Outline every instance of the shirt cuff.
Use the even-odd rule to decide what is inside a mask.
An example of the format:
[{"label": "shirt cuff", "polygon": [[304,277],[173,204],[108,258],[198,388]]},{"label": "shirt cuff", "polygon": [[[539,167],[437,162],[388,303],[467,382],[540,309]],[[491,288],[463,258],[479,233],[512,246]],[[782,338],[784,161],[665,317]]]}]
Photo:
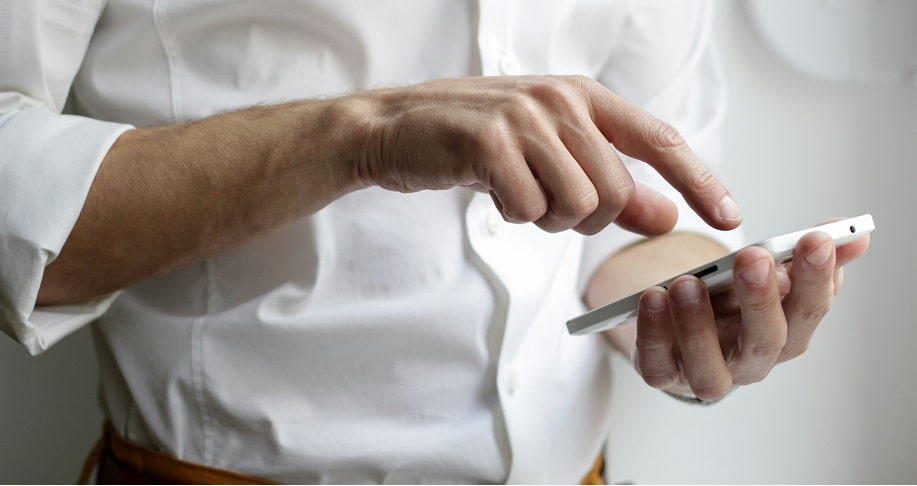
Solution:
[{"label": "shirt cuff", "polygon": [[82,305],[49,307],[36,309],[36,301],[45,266],[56,258],[75,224],[102,160],[119,136],[134,127],[129,125],[105,122],[79,116],[61,115],[39,108],[28,108],[4,114],[0,119],[0,179],[3,183],[0,199],[0,251],[4,261],[0,268],[0,329],[21,343],[31,354],[38,354],[71,332],[92,321],[107,309],[115,295]]}]

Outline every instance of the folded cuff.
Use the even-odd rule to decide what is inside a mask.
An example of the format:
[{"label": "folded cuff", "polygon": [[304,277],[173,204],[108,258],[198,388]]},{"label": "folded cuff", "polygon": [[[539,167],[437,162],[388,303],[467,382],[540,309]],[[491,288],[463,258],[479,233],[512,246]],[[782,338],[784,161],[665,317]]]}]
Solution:
[{"label": "folded cuff", "polygon": [[129,125],[105,122],[78,116],[56,114],[41,108],[26,108],[0,116],[0,253],[4,262],[0,267],[0,329],[24,345],[31,354],[38,354],[66,335],[101,315],[114,299],[114,295],[83,305],[36,309],[36,301],[45,266],[56,258],[75,224],[102,160],[119,136],[134,127]]}]

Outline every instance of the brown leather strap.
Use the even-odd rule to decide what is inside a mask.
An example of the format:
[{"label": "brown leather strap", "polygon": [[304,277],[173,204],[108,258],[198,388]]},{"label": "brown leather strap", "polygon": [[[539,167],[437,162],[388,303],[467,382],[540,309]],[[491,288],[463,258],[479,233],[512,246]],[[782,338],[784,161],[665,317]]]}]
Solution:
[{"label": "brown leather strap", "polygon": [[77,484],[82,485],[90,484],[92,474],[99,463],[105,444],[104,438],[100,438],[95,444],[93,448],[85,460],[79,479]]},{"label": "brown leather strap", "polygon": [[584,485],[603,485],[607,484],[604,476],[605,466],[604,454],[600,452],[590,472],[582,479],[581,484]]},{"label": "brown leather strap", "polygon": [[91,474],[93,461],[97,464],[97,484],[276,484],[260,478],[189,462],[168,455],[148,448],[121,437],[110,423],[105,423],[102,441],[93,450],[84,467],[81,482],[83,485]]},{"label": "brown leather strap", "polygon": [[[96,469],[96,484],[277,484],[266,480],[234,472],[188,462],[148,448],[128,440],[119,435],[110,422],[105,422],[103,435],[86,459],[78,484],[88,484],[92,471]],[[601,485],[606,484],[604,476],[605,463],[603,454],[599,454],[592,468],[580,483],[586,485]]]}]

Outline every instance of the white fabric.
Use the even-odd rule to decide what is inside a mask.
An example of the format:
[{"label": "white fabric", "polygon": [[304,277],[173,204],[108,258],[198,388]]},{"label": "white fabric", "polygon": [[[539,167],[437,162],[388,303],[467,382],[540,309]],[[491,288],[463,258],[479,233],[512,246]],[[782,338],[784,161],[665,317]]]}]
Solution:
[{"label": "white fabric", "polygon": [[[444,76],[573,73],[591,75],[675,125],[712,166],[717,162],[716,134],[723,110],[723,89],[708,43],[711,9],[707,3],[656,2],[438,0],[377,2],[297,1],[12,0],[0,6],[0,327],[37,354],[71,331],[100,317],[94,328],[101,372],[103,407],[118,429],[129,437],[188,460],[287,482],[577,482],[589,468],[605,439],[610,389],[606,342],[599,336],[569,337],[563,322],[583,308],[579,297],[594,268],[605,256],[638,238],[613,227],[590,239],[571,232],[549,235],[532,226],[503,223],[488,198],[462,189],[400,194],[372,188],[349,194],[312,216],[243,247],[82,306],[34,308],[43,268],[61,249],[74,223],[102,158],[120,134],[133,127],[184,121],[246,106],[417,82]],[[703,232],[735,246],[736,236],[711,231],[677,198],[682,208],[679,230]],[[672,191],[644,165],[629,161],[636,177],[663,191]],[[75,116],[59,114],[69,94]]]}]

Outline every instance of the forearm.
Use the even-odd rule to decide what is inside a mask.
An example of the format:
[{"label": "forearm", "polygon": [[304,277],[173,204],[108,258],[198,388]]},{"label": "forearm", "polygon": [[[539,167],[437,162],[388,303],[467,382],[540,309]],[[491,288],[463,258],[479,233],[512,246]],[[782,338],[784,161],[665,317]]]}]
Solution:
[{"label": "forearm", "polygon": [[185,124],[135,130],[124,134],[113,146],[99,169],[77,223],[57,259],[47,267],[38,298],[39,305],[67,304],[88,300],[189,263],[208,258],[292,220],[314,212],[340,196],[359,187],[356,171],[360,141],[356,112],[333,100],[300,102],[275,106],[257,107]]},{"label": "forearm", "polygon": [[505,220],[521,223],[532,222],[549,231],[572,229],[591,234],[611,223],[645,235],[668,232],[676,220],[676,208],[658,194],[634,183],[609,141],[623,153],[647,161],[671,183],[712,227],[733,229],[742,219],[726,188],[706,171],[674,128],[636,108],[592,80],[583,77],[449,78],[408,87],[359,93],[347,97],[249,109],[188,124],[137,130],[123,135],[103,161],[74,228],[56,260],[48,265],[37,303],[46,305],[85,301],[196,260],[208,258],[295,218],[308,215],[349,191],[372,184],[400,192],[468,186],[490,191]]},{"label": "forearm", "polygon": [[[609,257],[596,271],[586,290],[585,299],[587,306],[591,309],[632,294],[680,273],[726,254],[727,249],[713,240],[700,234],[675,232],[658,237],[647,239],[626,248]],[[617,348],[630,358],[636,331],[634,324],[626,324],[607,331],[606,336]]]}]

